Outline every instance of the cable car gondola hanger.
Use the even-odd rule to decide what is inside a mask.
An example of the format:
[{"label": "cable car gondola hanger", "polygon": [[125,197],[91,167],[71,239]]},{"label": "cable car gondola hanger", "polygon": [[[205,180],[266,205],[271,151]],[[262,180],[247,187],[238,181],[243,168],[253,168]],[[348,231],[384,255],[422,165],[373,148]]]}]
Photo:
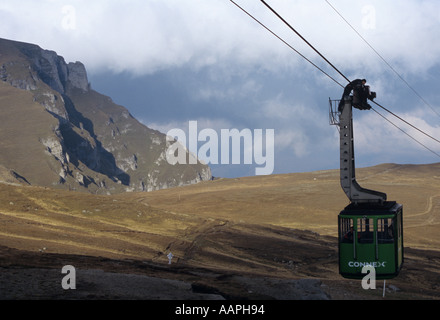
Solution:
[{"label": "cable car gondola hanger", "polygon": [[[364,110],[371,109],[425,148],[440,157],[440,155],[427,147],[398,127],[366,103],[367,98],[381,108],[413,128],[439,143],[440,141],[424,132],[381,105],[374,101],[376,94],[369,91],[369,87],[364,85],[349,87],[354,84],[270,6],[263,0],[259,0],[282,21],[348,82],[349,86],[344,86],[308,59],[235,2],[230,0],[235,5],[312,65],[340,86],[346,89],[341,100],[330,100],[330,124],[338,126],[340,135],[340,180],[342,189],[350,200],[350,204],[341,211],[338,217],[339,263],[339,272],[344,278],[361,279],[366,276],[362,271],[363,267],[368,266],[376,268],[376,279],[391,279],[398,275],[402,267],[404,259],[403,238],[403,206],[394,201],[387,201],[387,194],[363,188],[356,182],[353,131],[352,107]],[[349,94],[353,91],[353,95]]]}]

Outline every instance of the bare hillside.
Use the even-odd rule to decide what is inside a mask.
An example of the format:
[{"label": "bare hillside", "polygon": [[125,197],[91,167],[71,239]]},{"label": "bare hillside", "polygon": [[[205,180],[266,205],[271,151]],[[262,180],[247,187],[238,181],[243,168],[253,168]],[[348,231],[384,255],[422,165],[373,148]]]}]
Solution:
[{"label": "bare hillside", "polygon": [[[223,179],[183,188],[179,188],[144,194],[132,194],[133,199],[161,209],[203,217],[214,217],[242,223],[265,224],[312,231],[325,235],[335,236],[337,232],[337,215],[348,204],[348,200],[342,191],[339,182],[339,170],[331,170],[306,173],[243,178],[237,179]],[[440,164],[424,165],[407,165],[385,164],[374,167],[358,169],[357,174],[359,183],[364,187],[387,193],[389,199],[404,204],[405,245],[416,248],[425,248],[431,250],[440,250]]]},{"label": "bare hillside", "polygon": [[[0,259],[2,299],[30,298],[71,299],[287,299],[382,299],[382,290],[363,290],[359,281],[344,280],[338,275],[336,234],[337,214],[348,203],[338,184],[338,170],[309,173],[210,181],[196,185],[146,193],[129,193],[107,196],[36,187],[0,184]],[[387,192],[390,198],[404,204],[405,264],[400,276],[387,282],[387,299],[439,299],[440,273],[437,268],[440,258],[438,229],[439,209],[438,165],[406,166],[388,164],[359,170],[358,175],[362,186]],[[66,292],[60,289],[60,269],[68,264],[78,268],[78,289],[74,292]],[[37,279],[32,290],[27,287],[29,276]],[[173,256],[171,265],[167,257],[170,252]],[[175,290],[167,290],[170,284],[171,280]],[[144,290],[147,283],[151,283],[150,290]]]}]

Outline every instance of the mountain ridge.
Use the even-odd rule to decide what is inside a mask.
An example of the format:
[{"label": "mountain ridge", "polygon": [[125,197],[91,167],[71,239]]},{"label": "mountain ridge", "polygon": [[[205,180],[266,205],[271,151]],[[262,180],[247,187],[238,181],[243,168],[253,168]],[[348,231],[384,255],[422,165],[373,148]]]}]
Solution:
[{"label": "mountain ridge", "polygon": [[199,162],[195,165],[171,165],[166,162],[165,153],[169,144],[166,140],[165,134],[147,127],[135,119],[125,107],[115,104],[112,99],[93,90],[88,80],[86,68],[80,61],[68,63],[54,51],[45,50],[36,45],[4,39],[0,39],[0,112],[7,121],[0,129],[0,133],[7,139],[0,145],[0,164],[26,180],[29,184],[87,191],[95,193],[114,193],[130,191],[149,191],[195,183],[212,178],[210,168]]}]

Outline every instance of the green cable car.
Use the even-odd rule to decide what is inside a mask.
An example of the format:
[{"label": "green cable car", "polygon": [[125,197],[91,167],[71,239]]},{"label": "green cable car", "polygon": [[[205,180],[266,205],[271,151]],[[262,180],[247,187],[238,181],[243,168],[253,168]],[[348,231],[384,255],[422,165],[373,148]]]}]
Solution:
[{"label": "green cable car", "polygon": [[[385,193],[362,188],[356,181],[355,170],[353,128],[352,107],[364,110],[369,109],[366,102],[359,103],[359,93],[355,89],[352,97],[344,94],[343,101],[335,100],[330,100],[330,124],[339,126],[340,138],[340,179],[342,188],[350,200],[350,204],[341,211],[338,218],[339,264],[339,272],[344,278],[355,279],[363,279],[369,271],[363,272],[364,267],[374,267],[376,279],[390,279],[396,277],[401,269],[404,260],[403,237],[403,206],[393,201],[388,201]],[[363,90],[369,91],[369,86],[363,86]],[[375,97],[375,93],[373,93],[371,100]]]},{"label": "green cable car", "polygon": [[403,235],[402,212],[402,205],[395,202],[386,202],[382,205],[362,204],[355,205],[351,204],[344,209],[339,215],[338,223],[339,229],[339,272],[343,277],[356,279],[365,277],[365,273],[362,273],[363,268],[370,266],[374,267],[376,272],[376,279],[389,279],[395,277],[399,272],[402,266],[403,260]]}]

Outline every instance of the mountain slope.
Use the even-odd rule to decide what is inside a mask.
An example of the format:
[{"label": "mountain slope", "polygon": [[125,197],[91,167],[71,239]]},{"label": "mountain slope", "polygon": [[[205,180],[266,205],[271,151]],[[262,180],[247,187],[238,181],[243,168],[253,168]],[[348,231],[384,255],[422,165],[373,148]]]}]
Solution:
[{"label": "mountain slope", "polygon": [[0,164],[30,184],[101,193],[111,193],[127,191],[148,191],[195,183],[212,178],[209,167],[200,163],[193,165],[168,165],[165,155],[168,146],[164,134],[146,127],[131,116],[127,109],[114,103],[111,99],[91,89],[84,64],[77,62],[68,64],[53,51],[44,50],[35,45],[0,39],[0,113],[3,123],[0,129],[3,138],[0,144]]},{"label": "mountain slope", "polygon": [[[339,170],[327,170],[307,173],[248,177],[236,179],[220,179],[173,190],[160,190],[149,194],[134,193],[123,195],[135,202],[142,202],[159,209],[195,216],[210,217],[243,223],[277,226],[317,232],[322,235],[337,236],[337,217],[340,212],[349,202],[341,188]],[[384,164],[367,168],[358,168],[357,173],[358,180],[362,187],[387,193],[389,200],[403,204],[403,211],[405,246],[431,250],[440,250],[440,174],[440,162],[435,164],[417,165]]]},{"label": "mountain slope", "polygon": [[[146,275],[159,278],[186,281],[186,294],[207,293],[221,294],[224,298],[247,299],[383,299],[382,283],[377,283],[378,290],[364,290],[360,281],[343,279],[338,273],[337,238],[337,215],[347,201],[340,186],[338,170],[218,180],[173,189],[112,195],[97,195],[29,186],[15,186],[0,184],[0,288],[0,298],[13,299],[52,299],[101,297],[105,299],[122,299],[129,290],[134,290],[129,281],[120,286],[119,274],[104,279],[108,287],[102,287],[97,269],[114,273]],[[405,262],[399,277],[387,281],[386,299],[439,299],[440,273],[437,266],[440,261],[440,203],[439,164],[413,166],[388,164],[359,170],[358,175],[364,186],[387,192],[390,197],[404,204],[404,228]],[[65,265],[73,265],[77,270],[78,289],[71,291],[62,290],[60,283],[63,276],[59,270]],[[143,300],[160,296],[161,286],[144,284],[148,289],[148,293],[140,289],[136,297]],[[93,279],[83,277],[82,270],[94,273]],[[32,274],[34,287],[29,288],[29,274]],[[310,281],[308,286],[298,286],[304,281]],[[168,257],[170,252],[173,256],[171,266]]]}]

